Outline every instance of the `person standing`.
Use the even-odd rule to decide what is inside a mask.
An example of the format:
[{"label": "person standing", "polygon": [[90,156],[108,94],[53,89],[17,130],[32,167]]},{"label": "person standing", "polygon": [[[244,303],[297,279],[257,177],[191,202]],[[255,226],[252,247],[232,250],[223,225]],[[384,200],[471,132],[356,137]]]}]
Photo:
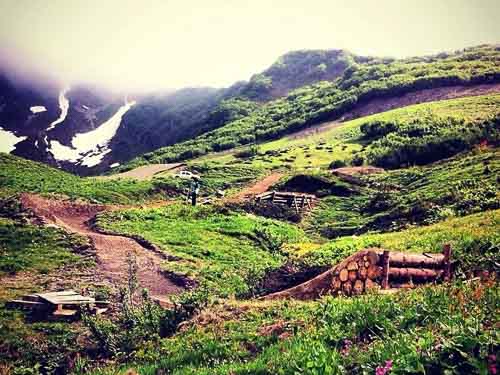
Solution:
[{"label": "person standing", "polygon": [[190,189],[190,193],[192,206],[196,206],[197,201],[197,197],[199,193],[200,185],[200,180],[198,177],[194,176],[192,179]]}]

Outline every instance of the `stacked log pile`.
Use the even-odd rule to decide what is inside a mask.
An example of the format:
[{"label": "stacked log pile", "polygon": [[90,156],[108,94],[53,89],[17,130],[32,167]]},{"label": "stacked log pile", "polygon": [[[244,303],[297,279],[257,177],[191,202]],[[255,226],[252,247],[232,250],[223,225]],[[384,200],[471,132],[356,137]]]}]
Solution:
[{"label": "stacked log pile", "polygon": [[303,299],[312,299],[326,294],[352,296],[359,295],[374,289],[410,288],[419,284],[451,279],[451,248],[446,244],[442,254],[415,254],[385,250],[373,248],[363,250],[349,257],[333,268],[307,282],[292,288],[265,296],[264,299],[292,298]]}]

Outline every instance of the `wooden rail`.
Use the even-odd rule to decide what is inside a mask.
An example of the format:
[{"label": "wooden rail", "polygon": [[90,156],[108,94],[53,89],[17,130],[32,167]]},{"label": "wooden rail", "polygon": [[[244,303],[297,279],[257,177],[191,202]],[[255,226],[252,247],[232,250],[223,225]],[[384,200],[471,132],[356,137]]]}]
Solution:
[{"label": "wooden rail", "polygon": [[311,194],[289,192],[285,192],[269,191],[271,192],[266,192],[255,197],[257,202],[269,202],[273,204],[280,205],[285,205],[289,207],[293,207],[296,211],[298,213],[302,212],[307,209],[312,209],[312,207],[317,198]]}]

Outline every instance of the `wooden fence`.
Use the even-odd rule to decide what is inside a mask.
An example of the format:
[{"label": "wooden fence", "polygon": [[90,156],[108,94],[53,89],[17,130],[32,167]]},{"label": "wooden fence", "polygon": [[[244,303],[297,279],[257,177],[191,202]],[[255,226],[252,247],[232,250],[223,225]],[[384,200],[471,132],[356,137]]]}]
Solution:
[{"label": "wooden fence", "polygon": [[257,202],[269,202],[273,204],[280,205],[285,205],[294,208],[298,214],[299,213],[311,209],[317,198],[311,194],[288,192],[283,192],[272,191],[255,196]]}]

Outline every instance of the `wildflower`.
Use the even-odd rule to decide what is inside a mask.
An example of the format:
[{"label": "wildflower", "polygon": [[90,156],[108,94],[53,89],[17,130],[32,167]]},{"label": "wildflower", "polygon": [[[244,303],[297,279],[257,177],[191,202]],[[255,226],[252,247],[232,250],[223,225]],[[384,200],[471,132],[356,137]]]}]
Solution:
[{"label": "wildflower", "polygon": [[378,366],[376,369],[375,375],[385,375],[389,373],[392,368],[393,361],[391,360],[387,360],[384,366]]},{"label": "wildflower", "polygon": [[488,361],[488,370],[489,374],[495,375],[499,373],[498,372],[496,364],[496,355],[492,354],[487,357]]},{"label": "wildflower", "polygon": [[345,356],[349,355],[351,347],[352,347],[352,341],[348,339],[345,339],[343,342],[343,346],[340,352],[341,352],[342,355]]}]

